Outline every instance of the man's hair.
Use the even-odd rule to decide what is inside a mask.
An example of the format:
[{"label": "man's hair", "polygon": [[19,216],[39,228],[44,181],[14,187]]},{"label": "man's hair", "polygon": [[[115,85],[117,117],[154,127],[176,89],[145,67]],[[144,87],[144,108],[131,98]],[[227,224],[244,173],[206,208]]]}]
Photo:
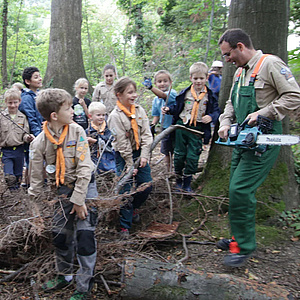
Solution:
[{"label": "man's hair", "polygon": [[39,69],[35,67],[27,67],[29,68],[25,68],[22,74],[23,82],[26,87],[29,88],[29,85],[25,82],[26,78],[27,80],[31,80],[33,73],[38,72],[39,72]]},{"label": "man's hair", "polygon": [[164,74],[168,76],[170,81],[172,82],[171,74],[166,70],[160,70],[156,72],[154,76],[154,82],[156,82],[156,77],[161,74]]},{"label": "man's hair", "polygon": [[50,116],[52,112],[54,112],[58,113],[61,107],[64,103],[72,104],[72,98],[70,94],[66,91],[62,89],[53,88],[49,88],[49,89],[42,90],[38,95],[36,99],[36,105],[38,110],[44,118],[48,121],[50,121]]},{"label": "man's hair", "polygon": [[89,83],[87,79],[85,78],[81,78],[77,79],[74,85],[74,91],[76,91],[75,88],[79,86],[81,86],[81,85],[86,83],[87,85]]},{"label": "man's hair", "polygon": [[11,88],[7,90],[4,95],[4,99],[5,101],[12,100],[17,100],[15,99],[21,100],[21,95],[20,91],[14,88]]},{"label": "man's hair", "polygon": [[104,67],[103,72],[103,76],[106,70],[112,70],[116,75],[116,70],[115,66],[110,64],[106,64]]},{"label": "man's hair", "polygon": [[229,43],[230,47],[234,49],[237,48],[237,43],[241,42],[242,43],[249,49],[254,49],[251,38],[250,37],[245,31],[239,28],[232,28],[234,29],[230,29],[226,30],[220,38],[218,42],[218,45],[220,45],[224,42],[225,42]]},{"label": "man's hair", "polygon": [[208,75],[208,67],[205,63],[201,62],[197,62],[195,63],[190,67],[189,71],[190,75],[193,75],[195,73],[204,73],[202,74]]},{"label": "man's hair", "polygon": [[114,91],[116,96],[119,92],[120,93],[122,94],[129,85],[132,84],[136,90],[136,84],[133,80],[128,77],[121,77],[116,83],[114,87]]},{"label": "man's hair", "polygon": [[88,113],[92,115],[93,113],[98,112],[103,113],[101,114],[106,114],[106,107],[103,103],[99,102],[93,102],[89,105],[88,109]]}]

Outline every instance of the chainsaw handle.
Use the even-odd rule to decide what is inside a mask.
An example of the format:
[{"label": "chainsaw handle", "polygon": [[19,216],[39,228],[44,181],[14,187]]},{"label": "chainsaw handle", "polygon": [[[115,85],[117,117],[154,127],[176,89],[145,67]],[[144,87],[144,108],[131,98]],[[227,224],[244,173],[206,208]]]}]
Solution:
[{"label": "chainsaw handle", "polygon": [[240,125],[240,128],[244,129],[246,125],[247,125],[250,120],[250,118],[247,118],[249,119],[245,119]]}]

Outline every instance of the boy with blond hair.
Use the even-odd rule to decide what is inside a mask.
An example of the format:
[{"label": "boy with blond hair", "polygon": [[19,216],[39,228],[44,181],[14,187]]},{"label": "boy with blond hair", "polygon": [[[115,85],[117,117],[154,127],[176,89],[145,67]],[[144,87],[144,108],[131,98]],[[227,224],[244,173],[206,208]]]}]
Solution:
[{"label": "boy with blond hair", "polygon": [[86,299],[92,285],[96,256],[96,243],[94,235],[97,218],[97,213],[95,208],[87,206],[86,199],[92,198],[97,195],[90,195],[91,174],[93,170],[93,164],[91,160],[86,134],[81,126],[73,122],[72,98],[69,93],[61,89],[46,89],[39,93],[36,101],[38,110],[45,119],[43,130],[36,138],[30,148],[31,183],[28,192],[32,199],[37,199],[42,192],[44,180],[43,173],[43,165],[46,161],[46,171],[49,179],[58,196],[55,206],[52,231],[53,235],[53,243],[55,247],[58,276],[43,285],[44,292],[50,292],[65,287],[71,283],[73,276],[73,262],[76,244],[78,262],[80,266],[76,278],[76,290],[70,300]]},{"label": "boy with blond hair", "polygon": [[99,173],[109,171],[111,170],[115,172],[116,167],[114,157],[115,153],[112,146],[113,136],[108,128],[105,120],[107,115],[106,112],[106,107],[103,103],[99,102],[92,102],[88,109],[88,115],[91,121],[88,128],[86,129],[87,139],[89,143],[90,147],[91,155],[92,160],[97,167],[97,172]]},{"label": "boy with blond hair", "polygon": [[[217,100],[213,95],[211,91],[206,85],[208,78],[208,68],[206,64],[202,62],[195,62],[190,68],[190,79],[192,83],[189,87],[180,92],[176,99],[176,105],[169,107],[163,107],[161,112],[173,115],[173,124],[178,124],[204,133],[203,138],[204,145],[208,144],[211,137],[211,133],[210,122],[216,122],[220,114]],[[176,189],[182,189],[187,192],[192,192],[191,187],[192,175],[197,172],[199,156],[200,156],[202,149],[202,140],[199,136],[187,131],[178,129],[176,132],[174,156],[174,164],[176,176]]]},{"label": "boy with blond hair", "polygon": [[24,163],[24,144],[31,142],[34,138],[34,136],[29,134],[29,128],[28,121],[25,115],[18,110],[18,108],[21,102],[21,94],[18,90],[11,88],[5,92],[4,97],[5,103],[7,108],[0,114],[0,144],[2,155],[3,168],[6,184],[11,191],[18,189],[21,183]]},{"label": "boy with blond hair", "polygon": [[[155,127],[160,121],[162,130],[164,130],[169,127],[172,123],[172,115],[163,115],[161,108],[165,106],[169,107],[175,104],[176,100],[177,92],[172,89],[172,81],[171,74],[166,70],[160,70],[155,73],[154,78],[154,83],[157,87],[152,87],[152,83],[150,78],[146,78],[142,84],[150,90],[156,96],[153,100],[152,105],[152,114],[153,118],[152,122],[150,126],[153,136],[155,132]],[[167,171],[171,171],[171,162],[172,156],[174,149],[173,142],[170,134],[161,140],[161,153],[165,155],[165,162],[167,167]]]}]

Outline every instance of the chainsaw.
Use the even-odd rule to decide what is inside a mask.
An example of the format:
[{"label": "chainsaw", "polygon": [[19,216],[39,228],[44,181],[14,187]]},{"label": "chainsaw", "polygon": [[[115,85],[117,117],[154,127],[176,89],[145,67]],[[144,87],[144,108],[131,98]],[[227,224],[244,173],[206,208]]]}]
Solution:
[{"label": "chainsaw", "polygon": [[248,125],[249,119],[244,120],[241,124],[236,123],[231,125],[229,131],[227,140],[220,138],[214,143],[221,145],[245,149],[254,150],[260,153],[266,152],[268,145],[292,145],[300,143],[300,137],[292,135],[270,134],[273,127],[273,121],[263,116],[258,116],[257,125],[253,127]]}]

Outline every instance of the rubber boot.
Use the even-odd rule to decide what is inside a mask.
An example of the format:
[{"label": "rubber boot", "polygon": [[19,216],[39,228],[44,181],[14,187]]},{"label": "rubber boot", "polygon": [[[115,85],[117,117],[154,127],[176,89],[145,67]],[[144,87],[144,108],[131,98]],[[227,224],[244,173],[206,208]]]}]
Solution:
[{"label": "rubber boot", "polygon": [[192,175],[187,175],[189,176],[184,175],[183,178],[183,184],[182,189],[187,192],[191,193],[194,191],[191,188]]},{"label": "rubber boot", "polygon": [[182,177],[181,175],[176,175],[176,179],[175,190],[177,192],[181,192],[182,190],[182,186],[183,182]]}]

